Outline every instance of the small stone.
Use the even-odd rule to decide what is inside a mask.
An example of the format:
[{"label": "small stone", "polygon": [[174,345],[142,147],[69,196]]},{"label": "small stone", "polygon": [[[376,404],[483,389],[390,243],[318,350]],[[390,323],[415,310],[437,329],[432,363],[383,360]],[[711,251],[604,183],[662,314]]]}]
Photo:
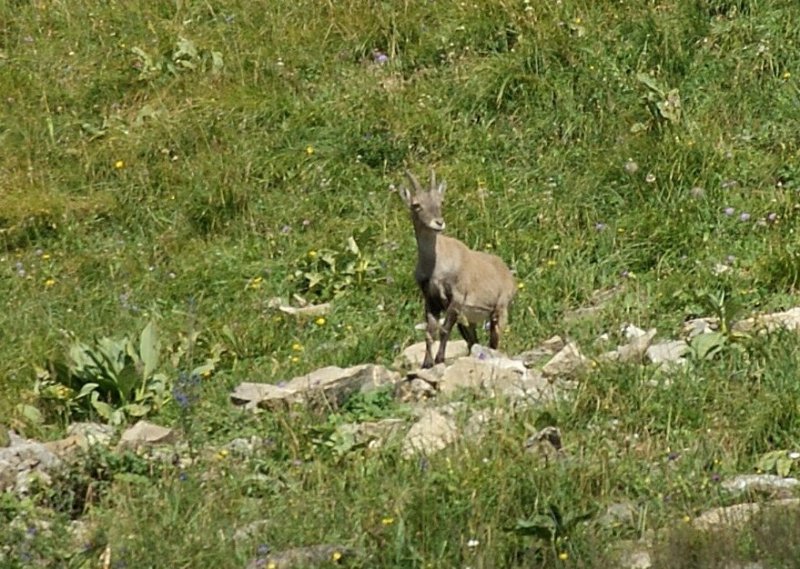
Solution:
[{"label": "small stone", "polygon": [[145,420],[140,420],[136,424],[125,431],[122,435],[118,446],[118,450],[129,449],[135,449],[142,446],[151,446],[161,444],[168,444],[173,442],[177,439],[175,433],[172,429],[160,426]]},{"label": "small stone", "polygon": [[683,362],[683,356],[690,351],[688,344],[682,340],[675,340],[651,345],[646,351],[646,356],[651,363],[663,366],[668,366]]},{"label": "small stone", "polygon": [[417,422],[409,430],[403,443],[401,453],[404,458],[410,458],[417,454],[428,455],[440,451],[456,440],[458,432],[455,422],[438,411],[432,410],[426,410]]},{"label": "small stone", "polygon": [[545,364],[541,371],[545,377],[559,377],[572,375],[584,368],[587,362],[586,358],[583,356],[575,343],[569,342]]},{"label": "small stone", "polygon": [[298,308],[287,305],[281,305],[277,308],[282,312],[297,317],[303,317],[308,318],[321,316],[329,314],[331,310],[330,302],[317,305],[310,305]]}]

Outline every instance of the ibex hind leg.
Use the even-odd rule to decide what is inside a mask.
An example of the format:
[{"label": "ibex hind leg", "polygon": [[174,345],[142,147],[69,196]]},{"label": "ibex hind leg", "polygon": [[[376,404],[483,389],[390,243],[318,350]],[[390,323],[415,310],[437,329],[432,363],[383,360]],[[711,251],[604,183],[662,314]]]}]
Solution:
[{"label": "ibex hind leg", "polygon": [[474,345],[478,343],[477,331],[474,324],[465,325],[460,323],[457,323],[458,329],[461,335],[467,343],[469,350]]}]

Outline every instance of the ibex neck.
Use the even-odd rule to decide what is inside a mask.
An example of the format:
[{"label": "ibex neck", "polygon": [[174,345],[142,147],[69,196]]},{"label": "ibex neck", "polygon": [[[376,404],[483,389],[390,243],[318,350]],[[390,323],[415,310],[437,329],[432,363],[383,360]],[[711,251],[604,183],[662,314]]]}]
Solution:
[{"label": "ibex neck", "polygon": [[418,248],[419,262],[419,266],[427,266],[434,267],[436,259],[436,248],[438,236],[438,232],[426,227],[421,227],[417,226],[415,231]]}]

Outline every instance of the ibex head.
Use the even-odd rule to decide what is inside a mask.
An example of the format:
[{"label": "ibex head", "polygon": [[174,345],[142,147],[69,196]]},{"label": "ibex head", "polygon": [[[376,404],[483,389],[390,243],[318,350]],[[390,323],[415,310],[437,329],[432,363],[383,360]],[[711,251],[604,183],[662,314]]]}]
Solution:
[{"label": "ibex head", "polygon": [[429,190],[424,190],[417,179],[410,171],[406,170],[405,173],[413,187],[413,192],[406,187],[401,187],[398,192],[408,207],[415,225],[427,228],[437,232],[444,231],[445,224],[442,214],[442,204],[446,185],[443,181],[437,185],[435,177],[435,172],[431,170],[430,186]]}]

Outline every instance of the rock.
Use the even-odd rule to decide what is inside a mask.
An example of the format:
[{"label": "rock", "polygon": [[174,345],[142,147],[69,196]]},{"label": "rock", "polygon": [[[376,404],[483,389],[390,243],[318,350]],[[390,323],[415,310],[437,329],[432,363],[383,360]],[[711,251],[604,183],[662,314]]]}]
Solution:
[{"label": "rock", "polygon": [[664,367],[679,364],[686,361],[681,358],[691,350],[684,340],[674,340],[651,345],[646,351],[646,357],[652,363]]},{"label": "rock", "polygon": [[772,497],[787,498],[793,496],[794,492],[800,489],[800,481],[795,478],[786,478],[775,475],[763,474],[741,475],[737,476],[732,479],[721,482],[720,486],[727,491],[735,495],[750,493],[764,494]]},{"label": "rock", "polygon": [[289,549],[281,552],[271,553],[267,552],[264,556],[254,559],[247,565],[247,569],[286,569],[305,568],[321,566],[328,566],[334,563],[351,563],[356,556],[355,550],[344,546],[329,544],[318,545]]},{"label": "rock", "polygon": [[719,322],[717,318],[702,317],[689,320],[684,323],[682,330],[684,336],[690,339],[698,335],[717,331],[719,327]]},{"label": "rock", "polygon": [[800,307],[795,307],[787,311],[760,315],[753,317],[734,323],[732,327],[732,331],[738,333],[747,333],[757,331],[770,332],[782,328],[791,331],[797,331],[800,327]]},{"label": "rock", "polygon": [[117,450],[136,449],[142,446],[149,446],[173,443],[176,439],[175,431],[169,428],[163,427],[149,422],[145,420],[140,420],[136,424],[125,431],[122,435],[117,447]]},{"label": "rock", "polygon": [[[415,369],[421,367],[424,360],[425,352],[425,341],[414,344],[405,348],[395,361],[393,367],[400,369]],[[449,340],[445,352],[445,361],[448,362],[460,357],[469,355],[466,340]],[[438,342],[434,342],[433,349],[433,355],[435,356],[438,349]]]},{"label": "rock", "polygon": [[555,335],[550,338],[534,349],[523,352],[513,357],[512,359],[520,361],[528,368],[535,366],[542,361],[550,358],[565,347],[565,341],[559,336]]},{"label": "rock", "polygon": [[563,449],[560,429],[551,425],[542,429],[527,439],[525,445],[526,451],[537,454],[544,460],[545,464],[563,457]]},{"label": "rock", "polygon": [[648,332],[632,324],[625,324],[620,328],[621,332],[625,338],[629,340],[633,340],[642,336],[646,335]]},{"label": "rock", "polygon": [[48,479],[47,473],[62,464],[62,460],[57,451],[56,445],[29,440],[18,436],[12,431],[8,431],[9,445],[0,449],[0,492],[7,490],[12,490],[20,496],[28,493],[31,482],[38,477]]},{"label": "rock", "polygon": [[306,375],[298,376],[281,385],[265,384],[245,382],[239,385],[230,396],[234,404],[243,404],[247,407],[275,408],[297,403],[311,405],[322,403],[336,407],[342,404],[348,397],[357,392],[365,393],[387,385],[393,385],[399,382],[400,375],[381,366],[368,363],[343,369],[336,366],[330,366],[318,369]]},{"label": "rock", "polygon": [[[285,389],[293,391],[300,401],[307,404],[314,404],[320,402],[337,407],[344,403],[350,396],[357,392],[365,393],[373,391],[382,387],[397,384],[400,380],[401,375],[382,366],[371,364],[363,364],[343,369],[335,366],[330,366],[316,370],[307,375],[295,377],[285,385]],[[259,406],[264,407],[266,403],[262,401]]]},{"label": "rock", "polygon": [[437,392],[434,385],[423,379],[416,377],[412,377],[399,384],[395,392],[395,398],[402,402],[415,402],[422,401],[434,397]]},{"label": "rock", "polygon": [[[641,363],[642,360],[657,332],[655,328],[645,331],[638,330],[642,333],[632,333],[630,342],[626,345],[620,346],[617,349],[602,355],[600,360],[615,361],[622,363]],[[627,331],[633,326],[628,326]]]},{"label": "rock", "polygon": [[277,385],[261,383],[243,382],[236,387],[231,395],[232,402],[236,405],[243,405],[250,410],[257,407],[260,402],[265,401],[278,400],[282,401],[292,396],[293,392]]},{"label": "rock", "polygon": [[298,308],[287,305],[281,305],[277,307],[280,311],[295,317],[304,317],[308,318],[321,316],[330,313],[331,309],[330,302],[317,305],[310,305]]},{"label": "rock", "polygon": [[516,371],[521,377],[526,374],[527,368],[524,363],[514,358],[510,358],[501,352],[477,344],[472,346],[470,356],[475,359],[499,369]]},{"label": "rock", "polygon": [[387,440],[398,434],[407,421],[401,419],[389,418],[384,420],[359,423],[347,423],[338,426],[335,431],[335,438],[342,440],[349,440],[350,446],[366,446],[371,449],[377,449],[384,445]]},{"label": "rock", "polygon": [[705,512],[693,520],[692,524],[697,530],[707,531],[721,529],[741,529],[758,514],[765,510],[772,510],[800,509],[800,498],[791,498],[762,503],[746,503],[725,507],[715,508]]},{"label": "rock", "polygon": [[603,514],[598,518],[598,522],[604,527],[609,528],[617,528],[625,526],[632,527],[636,527],[637,515],[638,511],[635,505],[630,502],[626,501],[612,504],[608,506]]},{"label": "rock", "polygon": [[622,541],[617,544],[615,548],[617,551],[615,568],[619,569],[650,569],[653,565],[650,549],[647,543],[635,541]]},{"label": "rock", "polygon": [[470,357],[465,357],[457,360],[451,365],[446,368],[438,386],[440,392],[444,394],[451,394],[460,389],[478,390],[483,389],[491,389],[500,383],[512,383],[520,379],[521,375],[511,370],[500,368]]},{"label": "rock", "polygon": [[542,374],[546,377],[561,377],[573,375],[585,367],[587,360],[581,353],[575,343],[569,342],[546,363],[542,369]]},{"label": "rock", "polygon": [[71,423],[67,428],[67,435],[81,438],[83,442],[82,447],[87,448],[96,446],[109,447],[115,432],[114,428],[109,425],[92,422]]},{"label": "rock", "polygon": [[425,411],[417,422],[409,430],[403,442],[401,454],[405,458],[410,458],[417,454],[432,454],[443,449],[456,440],[458,433],[454,420],[437,411],[429,409]]}]

